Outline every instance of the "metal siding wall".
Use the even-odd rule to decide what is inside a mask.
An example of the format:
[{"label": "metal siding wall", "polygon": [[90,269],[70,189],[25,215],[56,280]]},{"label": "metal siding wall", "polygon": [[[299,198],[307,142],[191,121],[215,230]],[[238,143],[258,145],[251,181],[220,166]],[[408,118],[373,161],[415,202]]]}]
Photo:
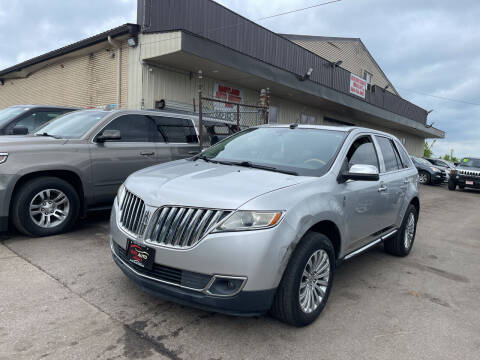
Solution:
[{"label": "metal siding wall", "polygon": [[[147,0],[147,16],[151,21],[150,27],[144,28],[144,32],[157,32],[177,30],[184,30],[201,36],[275,66],[302,76],[310,66],[315,70],[310,80],[326,86],[333,87],[340,92],[350,95],[348,89],[345,85],[345,79],[350,72],[341,68],[334,69],[341,74],[333,74],[333,70],[327,60],[282,37],[277,35],[238,15],[210,0]],[[384,108],[400,115],[407,116],[418,122],[425,123],[426,119],[426,112],[397,96],[384,102]],[[367,67],[374,73],[375,68]],[[331,82],[334,75],[336,80]],[[359,53],[365,50],[359,49]]]},{"label": "metal siding wall", "polygon": [[[0,108],[18,104],[35,104],[68,106],[89,107],[102,106],[117,103],[117,57],[111,58],[111,52],[102,50],[91,54],[64,60],[58,63],[49,65],[26,78],[7,80],[4,86],[0,86]],[[126,105],[127,87],[127,80],[122,77],[122,105]],[[123,50],[122,72],[126,75],[127,61],[128,63],[126,44]]]}]

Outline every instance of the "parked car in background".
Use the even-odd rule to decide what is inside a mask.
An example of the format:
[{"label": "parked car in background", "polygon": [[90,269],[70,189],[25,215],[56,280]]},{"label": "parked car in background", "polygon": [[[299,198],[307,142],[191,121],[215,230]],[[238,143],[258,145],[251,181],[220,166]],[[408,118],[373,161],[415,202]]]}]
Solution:
[{"label": "parked car in background", "polygon": [[420,205],[418,194],[418,173],[400,142],[390,135],[372,129],[295,125],[253,127],[229,137],[194,157],[148,168],[132,174],[119,190],[111,215],[111,249],[114,260],[124,273],[144,290],[164,298],[210,310],[237,315],[257,315],[269,310],[279,319],[295,326],[303,326],[313,322],[324,308],[331,289],[335,269],[338,264],[383,241],[387,253],[405,257],[412,250]]},{"label": "parked car in background", "polygon": [[470,188],[480,189],[480,158],[464,158],[459,164],[455,170],[453,170],[448,184],[449,190],[453,191],[456,190],[457,186],[461,189]]},{"label": "parked car in background", "polygon": [[[190,115],[153,111],[136,111],[120,110],[116,111],[84,110],[62,116],[51,121],[29,136],[5,136],[0,138],[0,231],[6,231],[9,219],[18,230],[24,234],[38,236],[55,234],[66,231],[74,224],[79,215],[84,215],[89,209],[110,208],[119,187],[131,173],[146,167],[161,163],[190,157],[199,152],[198,132]],[[221,122],[217,126],[223,126]]]},{"label": "parked car in background", "polygon": [[443,159],[425,158],[428,161],[432,164],[441,169],[446,171],[447,179],[448,180],[450,176],[451,170],[454,170],[456,166],[455,165],[455,164],[449,161]]},{"label": "parked car in background", "polygon": [[20,135],[24,135],[31,132],[35,129],[41,126],[47,122],[63,114],[78,110],[78,108],[70,107],[49,106],[37,105],[16,105],[18,106],[13,106],[0,110],[0,135],[12,135],[16,134]]},{"label": "parked car in background", "polygon": [[412,156],[411,158],[417,169],[419,174],[419,182],[422,184],[440,184],[446,181],[447,176],[445,170],[439,167],[434,165],[428,161],[422,158]]}]

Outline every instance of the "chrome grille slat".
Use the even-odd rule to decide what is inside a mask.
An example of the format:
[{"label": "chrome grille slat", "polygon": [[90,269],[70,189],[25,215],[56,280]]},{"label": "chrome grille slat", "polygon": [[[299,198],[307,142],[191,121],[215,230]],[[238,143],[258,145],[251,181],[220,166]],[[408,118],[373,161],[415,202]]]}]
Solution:
[{"label": "chrome grille slat", "polygon": [[210,209],[193,208],[174,206],[167,206],[158,210],[155,218],[155,222],[151,227],[150,235],[148,241],[168,247],[177,248],[188,248],[194,246],[217,224],[224,219],[227,215],[231,214],[231,211]]},{"label": "chrome grille slat", "polygon": [[143,200],[127,190],[119,210],[120,212],[120,227],[125,230],[131,234],[139,237],[143,236],[146,229],[150,215]]}]

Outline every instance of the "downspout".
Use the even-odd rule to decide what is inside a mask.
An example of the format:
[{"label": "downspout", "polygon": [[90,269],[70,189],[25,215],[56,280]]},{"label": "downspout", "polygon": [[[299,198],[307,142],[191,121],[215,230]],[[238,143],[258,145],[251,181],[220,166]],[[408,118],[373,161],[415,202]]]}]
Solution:
[{"label": "downspout", "polygon": [[122,71],[121,73],[122,65],[122,53],[121,44],[117,41],[111,38],[110,34],[107,39],[110,45],[116,49],[117,49],[117,108],[120,108],[121,102],[121,77]]}]

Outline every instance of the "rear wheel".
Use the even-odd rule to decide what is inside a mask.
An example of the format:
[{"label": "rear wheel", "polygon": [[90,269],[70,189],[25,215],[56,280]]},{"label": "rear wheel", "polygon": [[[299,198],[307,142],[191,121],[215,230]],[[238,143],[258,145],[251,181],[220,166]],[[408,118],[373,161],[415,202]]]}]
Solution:
[{"label": "rear wheel", "polygon": [[17,230],[28,236],[45,236],[52,235],[64,232],[70,229],[77,219],[79,214],[80,201],[76,190],[67,182],[61,179],[52,177],[43,177],[31,180],[22,185],[16,192],[12,204],[12,221]]},{"label": "rear wheel", "polygon": [[412,248],[415,239],[418,217],[418,213],[416,207],[410,203],[405,216],[401,226],[398,232],[390,238],[384,241],[384,247],[386,252],[393,255],[403,257],[407,256],[410,252]]},{"label": "rear wheel", "polygon": [[426,184],[430,184],[431,178],[430,180],[430,175],[429,173],[424,171],[420,171],[419,174],[419,181],[420,183],[425,185]]},{"label": "rear wheel", "polygon": [[280,320],[291,325],[299,327],[308,325],[316,319],[325,307],[332,285],[335,262],[335,254],[331,242],[325,235],[313,232],[308,232],[297,247],[291,258],[279,287],[272,306],[271,314]]}]

